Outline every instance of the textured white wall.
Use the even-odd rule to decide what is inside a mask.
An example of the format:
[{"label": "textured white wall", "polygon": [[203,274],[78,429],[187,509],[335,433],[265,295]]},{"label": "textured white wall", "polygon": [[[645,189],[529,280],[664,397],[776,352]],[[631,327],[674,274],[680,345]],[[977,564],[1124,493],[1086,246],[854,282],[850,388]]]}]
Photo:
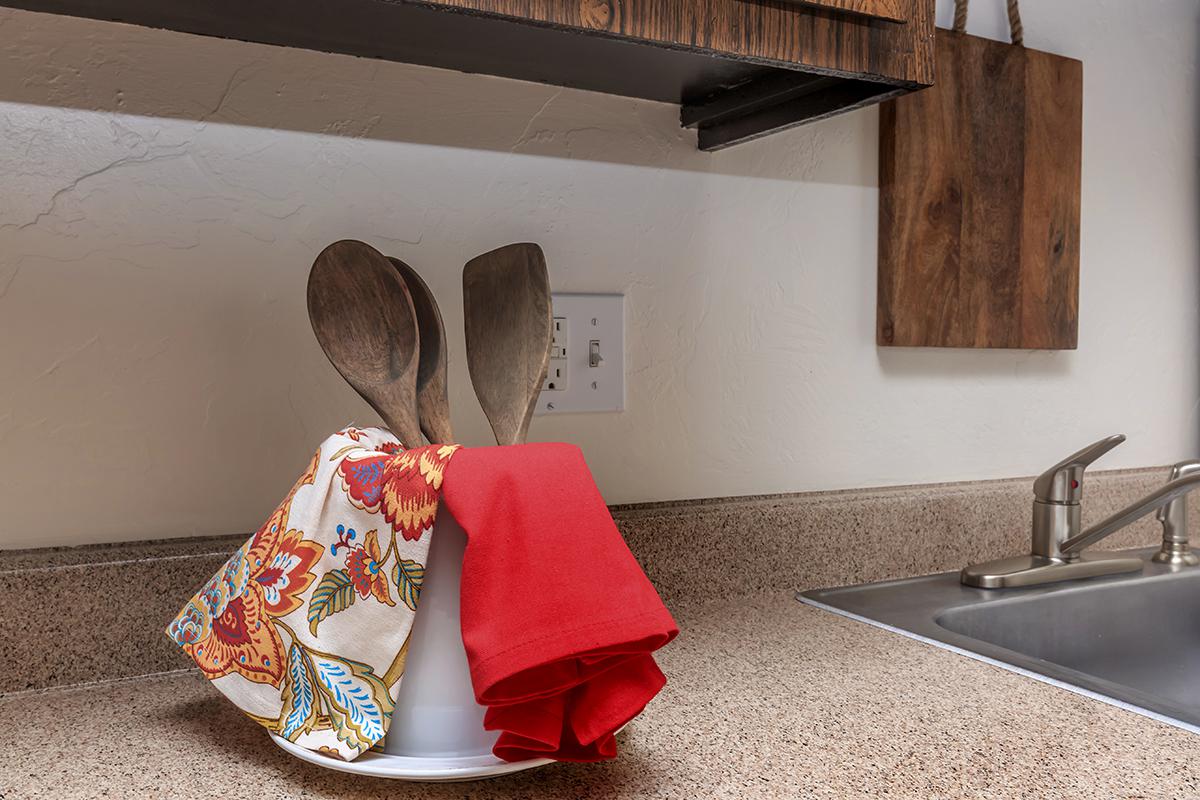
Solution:
[{"label": "textured white wall", "polygon": [[[0,10],[0,546],[13,547],[245,531],[259,524],[323,435],[350,420],[369,424],[375,418],[327,364],[307,324],[303,286],[314,253],[337,237],[362,238],[418,267],[436,292],[451,331],[453,419],[464,443],[488,444],[488,428],[467,383],[461,331],[460,265],[480,252],[517,239],[542,243],[557,290],[627,293],[628,411],[535,420],[531,437],[581,443],[609,501],[620,502],[1026,475],[1096,436],[1125,430],[1131,441],[1104,461],[1110,467],[1160,464],[1197,453],[1197,7],[1193,0],[1145,2],[1026,2],[1027,44],[1083,58],[1086,84],[1080,349],[1062,353],[877,349],[874,344],[877,111],[865,110],[712,155],[698,153],[670,106],[430,69]],[[975,1],[971,31],[994,36],[1003,32],[1002,2]]]}]

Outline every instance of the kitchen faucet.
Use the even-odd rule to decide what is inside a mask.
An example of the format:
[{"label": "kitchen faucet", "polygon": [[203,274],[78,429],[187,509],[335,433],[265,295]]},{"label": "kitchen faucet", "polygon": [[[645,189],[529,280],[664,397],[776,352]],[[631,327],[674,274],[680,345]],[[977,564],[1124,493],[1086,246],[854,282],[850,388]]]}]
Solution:
[{"label": "kitchen faucet", "polygon": [[1089,445],[1050,468],[1035,480],[1032,522],[1032,541],[1030,554],[970,565],[962,570],[961,581],[965,585],[988,589],[1029,586],[1072,579],[1101,576],[1142,570],[1143,559],[1114,553],[1082,552],[1087,548],[1158,508],[1164,530],[1163,546],[1152,560],[1175,565],[1193,565],[1200,562],[1189,550],[1187,540],[1185,495],[1200,486],[1200,462],[1182,462],[1174,466],[1169,481],[1161,488],[1085,530],[1081,529],[1080,514],[1084,472],[1090,464],[1126,439],[1119,433]]}]

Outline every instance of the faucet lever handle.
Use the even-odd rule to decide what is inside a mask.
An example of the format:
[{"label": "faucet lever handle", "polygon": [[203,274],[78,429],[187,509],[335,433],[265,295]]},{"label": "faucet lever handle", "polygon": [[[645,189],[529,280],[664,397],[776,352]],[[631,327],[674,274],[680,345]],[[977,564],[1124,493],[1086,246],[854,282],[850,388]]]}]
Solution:
[{"label": "faucet lever handle", "polygon": [[1122,434],[1115,434],[1093,443],[1072,454],[1044,472],[1035,480],[1034,487],[1035,500],[1045,503],[1062,504],[1079,504],[1082,494],[1082,480],[1085,469],[1092,463],[1118,445],[1125,441],[1126,437]]}]

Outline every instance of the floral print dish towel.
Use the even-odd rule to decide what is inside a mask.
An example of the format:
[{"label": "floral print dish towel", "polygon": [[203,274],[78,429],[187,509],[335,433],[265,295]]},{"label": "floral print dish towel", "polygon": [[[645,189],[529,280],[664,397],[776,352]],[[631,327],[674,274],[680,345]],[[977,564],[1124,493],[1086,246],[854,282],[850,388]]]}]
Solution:
[{"label": "floral print dish towel", "polygon": [[296,484],[266,522],[191,599],[167,629],[167,635],[186,652],[218,689],[257,723],[302,746],[352,761],[385,736],[403,673],[409,634],[417,607],[444,470],[458,445],[432,445],[407,450],[385,429],[348,427],[325,440]]}]

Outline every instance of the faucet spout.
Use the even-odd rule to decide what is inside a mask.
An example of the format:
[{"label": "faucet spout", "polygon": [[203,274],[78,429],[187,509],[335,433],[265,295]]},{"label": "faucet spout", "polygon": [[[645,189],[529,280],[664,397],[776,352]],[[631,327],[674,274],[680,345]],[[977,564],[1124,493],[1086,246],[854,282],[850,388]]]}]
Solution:
[{"label": "faucet spout", "polygon": [[1075,536],[1063,541],[1059,547],[1063,555],[1075,555],[1085,548],[1100,541],[1115,532],[1136,521],[1147,514],[1200,487],[1200,472],[1180,477],[1170,481],[1154,492]]}]

